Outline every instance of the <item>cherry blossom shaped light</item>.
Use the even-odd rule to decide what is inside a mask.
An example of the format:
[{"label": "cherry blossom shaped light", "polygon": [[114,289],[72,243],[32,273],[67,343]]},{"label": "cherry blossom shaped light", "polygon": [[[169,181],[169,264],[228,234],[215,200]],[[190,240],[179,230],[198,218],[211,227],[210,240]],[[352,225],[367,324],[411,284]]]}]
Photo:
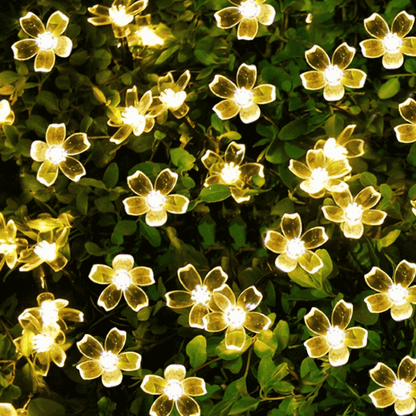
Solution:
[{"label": "cherry blossom shaped light", "polygon": [[68,57],[72,50],[72,42],[70,38],[62,35],[68,26],[69,18],[62,13],[56,10],[49,18],[45,27],[39,18],[30,11],[24,17],[20,18],[20,23],[23,31],[33,39],[26,39],[18,41],[11,46],[16,60],[24,61],[29,59],[36,55],[34,66],[35,72],[50,72],[55,64],[55,55],[64,58]]},{"label": "cherry blossom shaped light", "polygon": [[246,334],[245,329],[255,333],[258,333],[269,328],[271,321],[267,316],[259,312],[252,311],[261,303],[263,295],[253,285],[247,288],[240,294],[237,300],[232,290],[227,286],[224,288],[213,292],[213,296],[215,304],[215,309],[202,318],[205,330],[209,332],[220,332],[226,329],[225,340],[226,349],[239,351],[243,349],[246,339]]},{"label": "cherry blossom shaped light", "polygon": [[183,365],[171,364],[164,370],[164,377],[156,375],[146,375],[143,380],[141,386],[142,390],[147,393],[153,395],[159,395],[152,405],[150,412],[150,416],[168,416],[175,406],[181,416],[198,416],[201,414],[199,404],[190,396],[201,396],[207,393],[205,382],[202,378],[196,377],[190,377],[186,378],[186,369]]},{"label": "cherry blossom shaped light", "polygon": [[80,373],[81,378],[85,380],[91,380],[100,377],[104,386],[108,388],[118,386],[122,381],[123,376],[122,371],[134,371],[140,369],[141,359],[141,355],[135,352],[130,351],[121,353],[126,341],[127,336],[126,332],[115,327],[110,330],[107,335],[104,342],[104,346],[92,336],[87,334],[77,343],[77,347],[83,355],[82,361],[76,366]]},{"label": "cherry blossom shaped light", "polygon": [[214,16],[217,22],[217,26],[222,29],[230,29],[238,24],[237,35],[238,40],[253,40],[257,34],[259,23],[266,26],[271,25],[274,21],[276,14],[274,7],[265,3],[265,0],[229,0],[234,6],[225,8],[215,13]]},{"label": "cherry blossom shaped light", "polygon": [[375,58],[382,57],[382,63],[385,69],[396,69],[402,66],[404,59],[403,55],[412,56],[416,56],[416,37],[404,37],[409,33],[413,26],[415,17],[402,10],[394,19],[390,30],[385,20],[379,14],[374,13],[368,18],[364,20],[364,26],[366,30],[374,39],[366,39],[360,43],[362,54],[367,58]]},{"label": "cherry blossom shaped light", "polygon": [[365,279],[368,286],[379,293],[368,296],[364,299],[370,312],[373,313],[379,313],[384,312],[390,309],[391,316],[396,321],[401,321],[410,318],[413,312],[412,304],[416,304],[416,285],[409,287],[413,281],[416,274],[416,264],[402,260],[397,266],[394,272],[393,280],[382,270],[378,267],[374,267],[365,275]]},{"label": "cherry blossom shaped light", "polygon": [[289,170],[296,176],[303,180],[299,185],[302,190],[307,193],[313,198],[320,198],[324,196],[326,192],[340,191],[348,187],[342,179],[352,170],[347,159],[332,160],[326,158],[323,149],[317,150],[308,150],[306,157],[306,165],[294,159],[290,159]]},{"label": "cherry blossom shaped light", "polygon": [[281,221],[282,234],[272,230],[267,231],[264,241],[265,246],[273,252],[279,254],[275,261],[276,267],[284,272],[289,273],[296,269],[298,264],[306,271],[311,274],[315,273],[323,267],[323,263],[320,257],[315,253],[312,250],[324,244],[329,239],[323,227],[313,227],[302,234],[302,224],[300,216],[297,212],[292,214],[284,214]]},{"label": "cherry blossom shaped light", "polygon": [[50,124],[47,129],[46,134],[46,142],[38,141],[32,142],[30,152],[31,158],[37,162],[42,162],[37,174],[37,180],[44,185],[49,187],[54,184],[57,178],[59,169],[69,179],[76,182],[80,180],[86,173],[84,166],[77,160],[71,156],[80,154],[89,149],[90,144],[85,133],[75,133],[65,139],[66,135],[66,126],[63,124]]},{"label": "cherry blossom shaped light", "polygon": [[409,356],[405,356],[398,365],[397,375],[387,366],[383,363],[379,362],[374,368],[369,371],[370,376],[373,381],[382,387],[370,393],[369,396],[376,408],[385,408],[394,404],[394,409],[397,415],[409,415],[415,410],[416,384],[414,381],[416,374],[416,360]]},{"label": "cherry blossom shaped light", "polygon": [[225,99],[214,106],[213,110],[221,120],[226,120],[234,117],[239,114],[242,122],[247,124],[258,120],[261,114],[259,104],[266,104],[275,101],[276,97],[276,86],[269,84],[264,84],[254,87],[257,77],[257,69],[255,65],[249,65],[243,64],[238,68],[236,79],[237,85],[222,75],[215,75],[214,79],[209,85],[211,92],[217,96]]},{"label": "cherry blossom shaped light", "polygon": [[0,101],[0,126],[5,125],[11,125],[14,123],[15,119],[15,115],[11,108],[9,101],[8,101],[4,99]]},{"label": "cherry blossom shaped light", "polygon": [[323,206],[322,208],[325,218],[332,222],[339,223],[344,236],[348,238],[358,239],[364,234],[364,225],[377,226],[383,223],[387,215],[386,213],[380,210],[372,209],[380,200],[381,194],[375,190],[371,185],[361,190],[353,199],[349,187],[340,192],[332,192],[332,196],[337,206],[331,205]]},{"label": "cherry blossom shaped light", "polygon": [[189,323],[190,327],[199,328],[204,329],[203,317],[212,309],[214,300],[213,295],[214,290],[219,290],[223,288],[225,283],[228,279],[227,275],[220,266],[217,267],[208,272],[203,281],[198,272],[192,264],[189,264],[184,267],[178,269],[178,277],[181,284],[187,290],[177,290],[169,292],[165,294],[167,306],[174,309],[186,308],[191,307],[189,318]]},{"label": "cherry blossom shaped light", "polygon": [[140,266],[134,268],[134,258],[130,255],[120,254],[113,258],[112,267],[105,265],[95,264],[92,268],[89,274],[89,278],[95,283],[103,285],[108,285],[103,291],[96,303],[107,311],[114,309],[119,303],[122,296],[123,295],[129,307],[136,312],[148,305],[148,298],[146,294],[139,286],[148,286],[155,283],[153,272],[151,268]]},{"label": "cherry blossom shaped light", "polygon": [[201,159],[201,161],[208,170],[209,174],[203,185],[208,186],[215,184],[220,184],[229,185],[232,198],[239,203],[245,202],[250,200],[250,196],[246,194],[252,179],[256,175],[264,179],[264,166],[258,163],[243,163],[246,148],[244,144],[238,144],[232,141],[228,146],[225,152],[224,158],[209,149]]},{"label": "cherry blossom shaped light", "polygon": [[403,124],[399,125],[394,128],[396,135],[397,140],[402,143],[412,143],[416,141],[416,102],[413,98],[409,98],[398,106],[400,114],[409,124]]},{"label": "cherry blossom shaped light", "polygon": [[332,313],[331,323],[325,314],[314,306],[309,313],[304,317],[305,323],[309,330],[317,335],[304,342],[308,355],[312,358],[319,358],[328,354],[329,363],[334,367],[341,366],[347,363],[350,355],[349,348],[364,348],[367,344],[368,333],[366,329],[359,327],[347,328],[353,315],[353,305],[341,299],[335,306]]},{"label": "cherry blossom shaped light", "polygon": [[176,194],[169,195],[176,185],[178,174],[167,168],[160,172],[155,181],[154,187],[148,177],[142,171],[137,171],[126,179],[130,189],[139,196],[125,198],[123,201],[127,214],[136,216],[146,214],[145,219],[147,224],[152,227],[161,226],[167,222],[167,213],[180,214],[186,213],[190,199],[182,195]]},{"label": "cherry blossom shaped light", "polygon": [[346,69],[352,61],[356,52],[355,48],[348,46],[345,42],[335,49],[331,62],[326,52],[320,46],[316,45],[305,52],[305,58],[308,63],[315,70],[306,72],[301,74],[302,83],[305,89],[314,90],[324,89],[323,96],[328,101],[337,101],[343,98],[345,91],[345,87],[354,88],[363,88],[367,75],[362,70],[356,69]]}]

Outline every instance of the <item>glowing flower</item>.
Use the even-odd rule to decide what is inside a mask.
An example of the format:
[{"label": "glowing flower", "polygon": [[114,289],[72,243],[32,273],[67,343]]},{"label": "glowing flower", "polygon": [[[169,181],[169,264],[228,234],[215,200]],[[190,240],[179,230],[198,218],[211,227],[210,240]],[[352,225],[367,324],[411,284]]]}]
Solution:
[{"label": "glowing flower", "polygon": [[255,65],[250,65],[242,64],[237,71],[237,85],[222,75],[215,75],[214,79],[209,85],[211,92],[217,96],[225,99],[214,106],[213,110],[221,120],[226,120],[235,117],[238,113],[243,123],[250,123],[255,121],[259,118],[261,113],[258,104],[266,104],[276,100],[276,89],[274,85],[268,84],[263,84],[253,88],[256,82],[257,74],[257,70]]},{"label": "glowing flower", "polygon": [[84,356],[81,362],[76,367],[80,372],[80,376],[85,380],[91,380],[101,376],[104,387],[114,387],[119,385],[122,381],[123,376],[121,371],[134,371],[140,369],[141,359],[141,355],[135,352],[128,352],[120,353],[124,346],[127,338],[126,332],[114,328],[110,330],[105,339],[104,346],[92,336],[87,333],[77,344],[78,349]]},{"label": "glowing flower", "polygon": [[238,40],[250,40],[254,39],[258,31],[258,23],[268,26],[274,22],[276,12],[273,6],[267,4],[263,4],[266,0],[230,0],[231,3],[238,7],[227,7],[215,13],[214,16],[217,22],[217,26],[222,29],[228,29],[238,25],[237,36]]},{"label": "glowing flower", "polygon": [[103,290],[96,304],[103,307],[107,312],[113,309],[119,304],[122,294],[130,308],[137,312],[144,307],[148,306],[148,298],[145,292],[138,286],[148,286],[155,282],[152,269],[145,267],[134,267],[134,258],[130,255],[120,254],[113,258],[112,267],[105,265],[94,265],[89,274],[89,278],[96,283],[109,286]]},{"label": "glowing flower", "polygon": [[401,321],[407,319],[412,315],[413,309],[411,304],[416,304],[416,286],[408,286],[413,282],[416,272],[416,264],[407,262],[406,260],[402,260],[396,268],[393,277],[393,281],[384,271],[377,267],[373,267],[370,272],[365,275],[365,279],[369,287],[380,293],[368,296],[364,299],[370,312],[375,313],[380,313],[391,309],[391,316],[396,321]]},{"label": "glowing flower", "polygon": [[216,153],[209,150],[204,155],[201,160],[204,165],[209,171],[210,176],[205,181],[204,185],[209,186],[213,184],[224,184],[229,185],[232,197],[239,203],[250,200],[250,196],[246,195],[250,182],[255,175],[264,178],[264,169],[263,165],[256,163],[248,163],[242,164],[245,154],[246,148],[244,144],[238,144],[232,141],[228,146],[225,152],[224,159]]},{"label": "glowing flower", "polygon": [[27,410],[22,409],[18,409],[16,410],[12,404],[8,403],[0,403],[0,415],[3,416],[26,416],[28,415]]},{"label": "glowing flower", "polygon": [[342,99],[345,93],[345,87],[354,88],[363,88],[366,78],[366,73],[358,69],[346,69],[350,64],[354,57],[356,51],[355,48],[348,46],[345,42],[336,49],[330,62],[328,55],[322,48],[317,45],[305,52],[305,57],[308,63],[316,71],[310,71],[300,74],[304,88],[311,90],[318,90],[324,88],[324,98],[328,101],[336,101]]},{"label": "glowing flower", "polygon": [[292,214],[284,214],[281,221],[282,234],[272,230],[267,231],[264,241],[265,246],[274,253],[278,253],[275,263],[276,267],[287,273],[293,271],[299,265],[310,274],[314,274],[323,267],[323,263],[319,256],[311,251],[325,243],[329,239],[323,227],[315,227],[308,230],[302,236],[302,226],[301,219],[298,213]]},{"label": "glowing flower", "polygon": [[397,15],[393,21],[392,26],[390,31],[386,22],[379,14],[374,13],[368,18],[364,20],[364,25],[367,32],[376,39],[368,39],[361,42],[360,45],[363,55],[367,58],[377,58],[383,56],[382,63],[386,69],[396,69],[402,66],[404,59],[403,55],[416,56],[416,37],[404,37],[409,33],[413,26],[415,18],[403,11]]},{"label": "glowing flower", "polygon": [[332,196],[335,202],[338,206],[331,205],[323,206],[322,210],[326,219],[340,224],[345,237],[350,238],[358,239],[363,235],[364,229],[364,224],[374,226],[381,225],[386,217],[386,213],[380,210],[370,209],[377,204],[382,195],[376,191],[372,186],[368,186],[361,191],[353,198],[348,187],[340,192],[332,192]]},{"label": "glowing flower", "polygon": [[13,111],[11,110],[10,103],[6,100],[4,99],[0,101],[0,125],[11,125],[13,124],[15,119],[15,115]]},{"label": "glowing flower", "polygon": [[411,414],[415,410],[416,384],[414,381],[416,374],[416,361],[408,355],[401,360],[398,367],[397,377],[389,367],[380,362],[369,372],[372,380],[383,388],[374,391],[368,395],[376,408],[385,408],[393,404],[397,415],[406,415]]},{"label": "glowing flower", "polygon": [[164,39],[157,35],[157,33],[151,27],[147,26],[142,26],[137,30],[129,35],[128,36],[128,42],[129,46],[135,46],[139,44],[146,46],[153,47],[164,44]]},{"label": "glowing flower", "polygon": [[131,4],[131,0],[114,0],[111,7],[97,5],[88,8],[88,11],[95,16],[88,19],[88,21],[95,26],[112,25],[115,38],[122,38],[126,36],[130,33],[129,25],[137,14],[141,13],[148,5],[148,0],[143,0],[137,1]]},{"label": "glowing flower", "polygon": [[55,182],[58,175],[58,168],[67,177],[71,180],[76,182],[87,173],[82,164],[71,156],[80,154],[89,148],[90,144],[85,133],[74,133],[65,140],[66,132],[66,126],[63,124],[50,124],[47,129],[46,134],[46,143],[41,141],[34,141],[31,146],[30,152],[31,158],[37,162],[43,162],[40,167],[37,174],[37,178],[39,182],[46,186],[50,186]]},{"label": "glowing flower", "polygon": [[181,416],[200,416],[200,408],[197,402],[190,396],[201,396],[207,393],[205,382],[202,378],[196,377],[191,377],[185,378],[186,374],[186,369],[183,365],[171,364],[164,370],[164,378],[156,375],[146,375],[143,380],[141,386],[142,390],[151,395],[161,395],[154,402],[150,410],[150,415],[155,416],[168,416],[172,411],[175,405],[177,410]]},{"label": "glowing flower", "polygon": [[69,18],[62,13],[56,10],[49,18],[46,27],[36,15],[30,12],[20,19],[20,23],[22,28],[25,33],[35,39],[26,39],[18,41],[11,46],[14,54],[14,58],[21,61],[27,60],[36,55],[34,66],[35,72],[50,72],[55,63],[55,54],[64,58],[70,55],[72,48],[72,41],[67,37],[62,35],[68,26]]},{"label": "glowing flower", "polygon": [[413,98],[408,98],[405,102],[399,104],[398,108],[401,115],[409,124],[403,124],[399,125],[394,128],[396,135],[397,140],[402,143],[412,143],[416,141],[416,102]]},{"label": "glowing flower", "polygon": [[356,125],[348,125],[341,133],[337,138],[329,138],[326,140],[318,140],[314,146],[314,150],[322,149],[325,157],[329,160],[334,161],[345,159],[355,158],[364,155],[364,141],[361,139],[349,139],[355,129]]},{"label": "glowing flower", "polygon": [[254,286],[250,286],[241,293],[236,301],[235,295],[229,287],[225,286],[224,288],[213,292],[213,298],[215,303],[215,307],[214,311],[209,313],[202,318],[206,332],[219,332],[226,329],[225,340],[225,345],[227,349],[234,350],[242,350],[246,339],[245,328],[251,332],[258,333],[269,328],[271,321],[268,317],[261,313],[252,311],[258,306],[263,296]]},{"label": "glowing flower", "polygon": [[346,159],[335,160],[327,159],[324,154],[323,150],[319,149],[317,150],[308,150],[306,157],[306,165],[296,160],[291,159],[289,166],[289,170],[298,177],[304,180],[298,186],[304,191],[314,198],[320,198],[324,196],[327,190],[328,192],[341,191],[348,186],[339,178],[343,178],[351,171],[351,167]]},{"label": "glowing flower", "polygon": [[132,175],[127,178],[128,185],[131,190],[138,195],[124,199],[123,202],[127,214],[136,216],[146,214],[145,221],[150,226],[162,226],[167,220],[167,212],[175,214],[182,214],[186,212],[188,207],[189,201],[187,197],[178,194],[168,195],[176,185],[178,174],[173,172],[167,168],[162,171],[156,178],[154,188],[148,177],[142,171],[137,171]]},{"label": "glowing flower", "polygon": [[367,330],[359,327],[354,327],[346,329],[350,322],[353,312],[353,305],[340,299],[335,306],[332,313],[331,324],[325,314],[318,309],[314,307],[311,310],[304,318],[307,328],[317,335],[304,342],[308,355],[312,358],[320,358],[328,353],[329,362],[334,367],[343,365],[347,363],[349,358],[349,348],[364,348],[367,344],[367,338],[368,334]]},{"label": "glowing flower", "polygon": [[116,120],[109,120],[108,124],[113,127],[119,127],[118,131],[110,138],[110,141],[119,144],[128,138],[132,133],[136,136],[140,136],[144,132],[150,132],[155,124],[154,118],[145,113],[147,113],[152,102],[152,95],[151,91],[147,91],[140,100],[138,98],[137,88],[135,85],[132,89],[128,89],[126,95],[126,106],[116,114]]},{"label": "glowing flower", "polygon": [[207,274],[203,281],[195,268],[191,263],[178,270],[178,278],[182,285],[187,290],[177,290],[166,293],[165,295],[168,307],[173,308],[183,308],[192,307],[189,316],[189,326],[203,329],[204,325],[202,318],[212,309],[214,300],[213,295],[213,290],[222,289],[228,277],[220,266],[213,269]]}]

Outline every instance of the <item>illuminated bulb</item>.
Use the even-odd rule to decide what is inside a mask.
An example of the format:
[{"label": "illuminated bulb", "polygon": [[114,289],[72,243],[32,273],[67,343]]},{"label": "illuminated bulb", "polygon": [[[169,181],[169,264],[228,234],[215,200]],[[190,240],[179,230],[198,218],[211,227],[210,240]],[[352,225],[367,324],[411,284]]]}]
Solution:
[{"label": "illuminated bulb", "polygon": [[10,115],[11,111],[10,103],[6,100],[1,100],[0,105],[0,123],[1,123],[5,122],[7,117]]},{"label": "illuminated bulb", "polygon": [[51,32],[47,31],[43,33],[38,35],[35,42],[38,47],[43,50],[47,50],[54,49],[57,45],[57,39]]},{"label": "illuminated bulb", "polygon": [[336,65],[328,65],[325,70],[324,73],[325,78],[329,85],[337,85],[341,82],[343,75],[343,71]]},{"label": "illuminated bulb", "polygon": [[180,399],[182,397],[183,393],[183,388],[178,380],[170,380],[164,389],[164,393],[168,396],[169,400],[173,400],[176,401]]},{"label": "illuminated bulb", "polygon": [[211,297],[211,294],[205,285],[196,285],[195,289],[191,291],[191,299],[195,301],[195,303],[205,305],[208,303]]},{"label": "illuminated bulb", "polygon": [[400,400],[402,400],[407,399],[410,395],[411,389],[411,385],[403,379],[398,379],[393,382],[393,392],[396,397]]},{"label": "illuminated bulb", "polygon": [[316,189],[318,191],[325,187],[325,185],[328,180],[328,173],[325,168],[318,167],[320,168],[313,169],[310,179],[312,183],[312,187]]},{"label": "illuminated bulb", "polygon": [[50,336],[46,334],[38,334],[33,337],[32,344],[33,348],[35,352],[47,352],[53,344],[54,343],[54,339]]},{"label": "illuminated bulb", "polygon": [[255,1],[251,0],[247,0],[242,2],[238,8],[239,13],[244,17],[242,18],[252,18],[257,17],[260,13],[260,8],[258,4]]},{"label": "illuminated bulb", "polygon": [[307,24],[311,24],[312,22],[313,17],[311,13],[308,13],[307,17],[306,17],[305,21]]},{"label": "illuminated bulb", "polygon": [[147,27],[144,27],[137,31],[137,35],[141,38],[142,43],[144,46],[148,46],[163,45],[164,41],[164,40],[154,33],[154,31]]},{"label": "illuminated bulb", "polygon": [[158,211],[162,209],[166,201],[166,197],[161,194],[160,191],[156,191],[152,190],[152,192],[151,190],[146,198],[146,201],[148,205],[152,211]]},{"label": "illuminated bulb", "polygon": [[225,311],[225,318],[228,323],[228,325],[231,325],[237,327],[241,326],[244,322],[246,317],[246,313],[242,308],[235,306],[229,306]]},{"label": "illuminated bulb", "polygon": [[115,25],[121,27],[123,27],[127,25],[133,21],[133,15],[127,14],[126,15],[125,6],[123,5],[113,5],[109,10],[109,14],[110,18]]},{"label": "illuminated bulb", "polygon": [[118,364],[118,359],[117,355],[116,355],[110,351],[103,351],[100,356],[99,363],[102,368],[106,371],[113,371],[117,368]]},{"label": "illuminated bulb", "polygon": [[302,241],[297,237],[295,237],[287,244],[286,251],[289,257],[296,259],[305,253],[304,242]]},{"label": "illuminated bulb", "polygon": [[343,160],[347,158],[347,150],[342,146],[337,144],[335,139],[333,138],[329,138],[325,143],[324,149],[324,153],[327,158],[334,160]]},{"label": "illuminated bulb", "polygon": [[247,107],[251,105],[253,100],[253,94],[251,90],[248,90],[244,88],[237,88],[234,93],[234,99],[238,106],[243,107],[243,108]]},{"label": "illuminated bulb", "polygon": [[363,212],[362,205],[357,205],[356,201],[352,203],[348,204],[347,208],[344,211],[345,218],[348,222],[352,223],[356,223],[361,222]]},{"label": "illuminated bulb", "polygon": [[121,114],[121,116],[123,123],[134,127],[138,129],[143,130],[145,126],[146,122],[146,120],[144,116],[140,114],[139,115],[138,109],[132,106],[130,106],[125,108],[125,109]]},{"label": "illuminated bulb", "polygon": [[34,251],[35,254],[44,261],[53,261],[56,257],[56,244],[54,243],[51,244],[44,240],[43,240],[35,246]]},{"label": "illuminated bulb", "polygon": [[171,89],[169,88],[167,89],[166,89],[162,92],[161,93],[159,97],[161,100],[168,108],[175,109],[179,108],[182,105],[186,98],[186,94],[184,91],[180,91],[176,93]]},{"label": "illuminated bulb", "polygon": [[403,287],[399,284],[392,284],[391,286],[390,284],[387,294],[391,301],[396,305],[401,305],[405,303],[407,299],[408,295],[408,289]]},{"label": "illuminated bulb", "polygon": [[220,175],[224,182],[228,184],[232,184],[236,182],[240,177],[241,172],[239,167],[238,165],[234,165],[234,161],[230,163],[226,163],[222,170]]},{"label": "illuminated bulb", "polygon": [[58,145],[54,145],[56,146],[49,147],[47,150],[45,155],[47,160],[51,162],[55,165],[65,161],[67,156],[67,151],[60,146]]},{"label": "illuminated bulb", "polygon": [[125,270],[118,270],[115,274],[112,280],[112,281],[116,286],[118,290],[120,290],[124,291],[128,289],[131,284],[132,279],[131,278],[129,273]]},{"label": "illuminated bulb", "polygon": [[59,318],[58,314],[58,310],[53,302],[49,301],[43,301],[40,308],[40,313],[43,325],[48,325],[53,324],[57,322]]},{"label": "illuminated bulb", "polygon": [[402,40],[397,34],[393,33],[389,33],[384,37],[383,41],[383,45],[386,50],[390,53],[394,53],[398,51],[402,45]]},{"label": "illuminated bulb", "polygon": [[333,349],[334,348],[339,348],[343,346],[345,337],[345,332],[342,330],[337,326],[330,326],[326,335],[327,341]]},{"label": "illuminated bulb", "polygon": [[1,243],[0,246],[0,254],[8,254],[12,253],[16,250],[17,246],[16,244],[6,243]]}]

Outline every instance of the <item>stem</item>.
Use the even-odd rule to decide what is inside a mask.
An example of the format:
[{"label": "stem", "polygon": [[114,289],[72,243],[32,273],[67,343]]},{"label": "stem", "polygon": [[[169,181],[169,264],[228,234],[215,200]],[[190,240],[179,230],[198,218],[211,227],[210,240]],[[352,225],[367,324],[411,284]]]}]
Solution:
[{"label": "stem", "polygon": [[189,372],[189,375],[196,373],[196,372],[205,367],[208,366],[213,363],[221,360],[221,358],[219,357],[216,358],[211,360],[207,362],[202,365],[197,367]]}]

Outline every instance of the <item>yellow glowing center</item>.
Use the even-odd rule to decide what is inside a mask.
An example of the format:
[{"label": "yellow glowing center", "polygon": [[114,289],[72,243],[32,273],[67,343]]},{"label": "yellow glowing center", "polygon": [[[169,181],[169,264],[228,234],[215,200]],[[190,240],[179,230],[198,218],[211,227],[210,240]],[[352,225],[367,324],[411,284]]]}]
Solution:
[{"label": "yellow glowing center", "polygon": [[326,142],[324,148],[324,153],[326,157],[331,159],[334,160],[343,160],[347,158],[347,150],[342,146],[337,144],[335,139],[333,138],[329,138]]},{"label": "yellow glowing center", "polygon": [[164,40],[154,33],[154,31],[147,27],[142,27],[137,33],[137,35],[141,38],[142,42],[143,45],[148,46],[163,45],[164,41]]},{"label": "yellow glowing center", "polygon": [[16,244],[8,243],[1,243],[0,246],[0,254],[10,254],[16,251],[17,246]]},{"label": "yellow glowing center", "polygon": [[320,168],[313,169],[310,179],[312,183],[311,184],[312,187],[318,191],[325,187],[329,177],[327,170],[324,168],[318,167]]},{"label": "yellow glowing center", "polygon": [[118,359],[117,355],[116,355],[110,351],[103,351],[100,356],[99,363],[102,368],[106,371],[112,371],[116,369],[118,365]]},{"label": "yellow glowing center", "polygon": [[337,326],[329,326],[328,330],[326,335],[327,341],[332,348],[339,348],[343,346],[345,337],[345,332],[342,330]]},{"label": "yellow glowing center", "polygon": [[34,336],[32,342],[33,350],[36,352],[47,352],[54,343],[54,339],[50,336],[45,334],[39,334]]},{"label": "yellow glowing center", "polygon": [[143,130],[146,123],[146,119],[143,115],[139,114],[138,109],[132,106],[130,106],[125,108],[125,110],[121,113],[121,117],[124,124],[130,125],[136,128]]},{"label": "yellow glowing center", "polygon": [[127,25],[133,21],[133,15],[127,14],[125,10],[125,6],[123,5],[113,5],[109,10],[109,14],[110,18],[112,21],[116,26],[123,27]]},{"label": "yellow glowing center", "polygon": [[324,73],[325,78],[329,85],[337,85],[341,82],[343,75],[343,71],[336,65],[328,65],[325,70]]},{"label": "yellow glowing center", "polygon": [[230,306],[225,310],[224,315],[225,313],[225,318],[228,324],[237,327],[243,325],[244,322],[246,317],[246,313],[241,307],[235,306]]},{"label": "yellow glowing center", "polygon": [[252,18],[257,17],[260,13],[260,8],[258,4],[255,1],[251,0],[247,0],[242,2],[238,8],[239,13],[244,17],[242,18]]},{"label": "yellow glowing center", "polygon": [[224,182],[228,184],[232,184],[236,182],[240,177],[241,172],[239,167],[238,165],[234,165],[234,161],[230,163],[226,163],[222,170],[220,175]]},{"label": "yellow glowing center", "polygon": [[171,89],[169,88],[161,92],[160,96],[160,100],[169,108],[173,109],[177,109],[182,105],[186,98],[186,94],[184,91],[180,91],[176,93]]},{"label": "yellow glowing center", "polygon": [[59,318],[58,314],[58,310],[53,302],[49,301],[43,301],[40,308],[40,313],[43,325],[48,325],[53,324],[57,322]]},{"label": "yellow glowing center", "polygon": [[390,284],[387,294],[391,301],[396,305],[400,305],[404,304],[407,300],[408,294],[408,289],[403,287],[399,284],[392,284],[391,286]]},{"label": "yellow glowing center", "polygon": [[122,290],[124,291],[128,289],[131,284],[132,279],[131,278],[129,273],[125,270],[118,270],[115,274],[112,280],[112,281],[116,286],[118,290]]},{"label": "yellow glowing center", "polygon": [[398,379],[393,382],[393,392],[396,397],[400,400],[402,400],[406,399],[410,396],[411,388],[411,384],[402,379]]},{"label": "yellow glowing center", "polygon": [[47,50],[54,49],[57,45],[57,39],[51,32],[47,31],[43,33],[38,35],[35,42],[38,47],[43,50]]},{"label": "yellow glowing center", "polygon": [[297,237],[294,238],[288,242],[286,249],[288,256],[294,259],[298,259],[297,258],[305,253],[304,242],[302,241]]},{"label": "yellow glowing center", "polygon": [[65,161],[67,156],[67,151],[60,146],[58,145],[54,145],[56,146],[49,147],[47,150],[45,155],[47,160],[51,162],[55,165]]},{"label": "yellow glowing center", "polygon": [[162,210],[166,201],[166,197],[161,194],[160,191],[156,191],[152,190],[152,192],[151,190],[146,198],[146,201],[148,205],[152,211],[158,211]]},{"label": "yellow glowing center", "polygon": [[357,223],[361,222],[363,212],[364,212],[361,205],[359,205],[355,202],[351,203],[350,203],[344,211],[344,215],[346,220],[350,223]]},{"label": "yellow glowing center", "polygon": [[57,255],[56,250],[56,244],[54,243],[51,244],[44,240],[43,240],[35,246],[34,251],[34,253],[39,256],[38,257],[44,261],[54,261]]},{"label": "yellow glowing center", "polygon": [[234,93],[234,99],[237,105],[244,108],[249,106],[252,104],[253,98],[253,94],[251,90],[248,90],[244,88],[237,88]]},{"label": "yellow glowing center", "polygon": [[182,396],[184,391],[182,386],[180,382],[177,380],[170,380],[164,389],[164,393],[168,396],[169,400],[173,400],[175,401],[179,400]]},{"label": "yellow glowing center", "polygon": [[211,297],[211,293],[210,292],[205,285],[196,285],[195,289],[191,292],[191,299],[195,301],[195,303],[205,305],[208,303]]},{"label": "yellow glowing center", "polygon": [[10,115],[11,111],[10,105],[8,101],[4,100],[3,99],[0,103],[0,122],[4,122],[9,115]]},{"label": "yellow glowing center", "polygon": [[389,33],[384,37],[383,41],[383,45],[386,50],[390,53],[394,53],[398,51],[402,45],[402,40],[397,34],[393,33]]}]

